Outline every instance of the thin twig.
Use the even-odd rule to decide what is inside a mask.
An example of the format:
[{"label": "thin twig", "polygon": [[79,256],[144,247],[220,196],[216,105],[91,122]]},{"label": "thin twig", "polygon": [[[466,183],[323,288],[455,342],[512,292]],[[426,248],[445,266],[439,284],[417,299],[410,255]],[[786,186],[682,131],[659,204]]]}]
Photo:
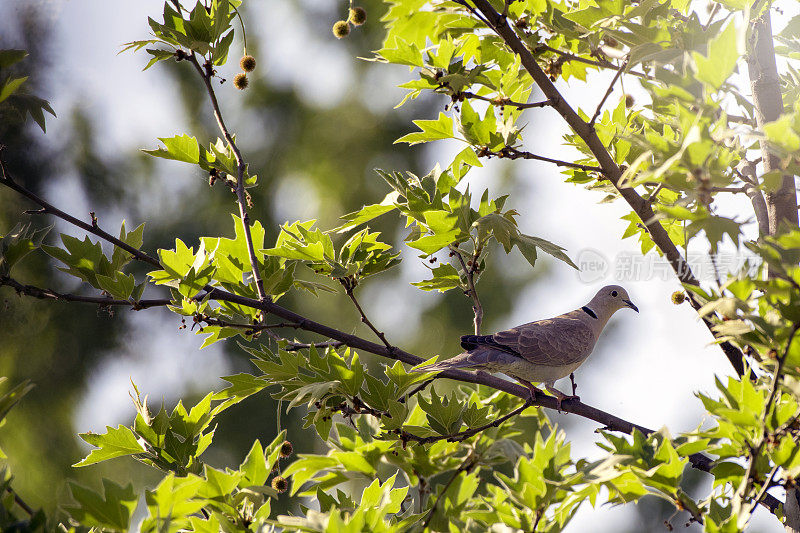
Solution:
[{"label": "thin twig", "polygon": [[475,252],[472,256],[472,264],[468,266],[462,255],[461,251],[456,245],[450,245],[449,248],[457,257],[461,265],[468,288],[465,293],[472,298],[473,303],[474,321],[474,331],[475,335],[480,335],[483,316],[483,309],[474,282],[474,276],[477,266],[477,259],[480,254],[480,250],[477,246]]},{"label": "thin twig", "polygon": [[28,505],[10,486],[6,486],[6,490],[8,493],[13,495],[14,501],[17,505],[21,508],[31,517],[33,517],[35,513],[34,509]]},{"label": "thin twig", "polygon": [[317,348],[329,348],[327,347],[338,348],[346,345],[341,341],[327,341],[315,343],[299,343],[290,341],[289,345],[282,349],[289,352],[304,349],[308,349],[312,347]]},{"label": "thin twig", "polygon": [[749,188],[752,188],[752,185],[747,184],[740,187],[720,187],[712,186],[710,189],[711,192],[734,193],[746,193]]},{"label": "thin twig", "polygon": [[423,532],[429,525],[435,513],[439,503],[455,480],[462,472],[469,472],[475,464],[475,459],[471,450],[467,457],[458,468],[448,482],[443,487],[442,491],[434,502],[425,519],[422,525]]},{"label": "thin twig", "polygon": [[401,438],[419,443],[424,445],[442,440],[446,440],[449,442],[461,442],[481,432],[494,427],[497,427],[507,420],[519,414],[526,409],[534,405],[533,401],[529,396],[525,403],[511,412],[496,419],[491,422],[481,426],[453,434],[437,436],[423,437],[411,434],[407,432],[403,432]]},{"label": "thin twig", "polygon": [[526,103],[513,101],[504,97],[499,97],[491,98],[483,96],[467,91],[462,91],[452,95],[454,99],[466,98],[467,99],[475,99],[487,102],[496,106],[506,106],[515,107],[519,109],[525,109],[546,107],[551,105],[551,102],[548,100],[537,102]]},{"label": "thin twig", "polygon": [[0,169],[2,169],[2,175],[0,178],[0,182],[15,191],[39,205],[43,208],[34,212],[34,214],[52,214],[76,226],[109,242],[131,254],[137,259],[148,263],[161,269],[161,266],[158,260],[124,242],[110,234],[100,229],[96,223],[86,223],[72,216],[57,208],[14,180],[7,171],[4,160],[1,156],[0,158]]},{"label": "thin twig", "polygon": [[478,153],[479,156],[492,156],[514,160],[519,159],[537,160],[552,163],[558,166],[578,169],[588,172],[592,172],[605,173],[602,167],[575,163],[556,159],[538,155],[526,151],[522,151],[510,146],[507,146],[499,150],[495,151],[487,149],[481,149]]},{"label": "thin twig", "polygon": [[250,221],[247,209],[247,200],[244,186],[246,166],[243,157],[232,136],[226,127],[211,81],[213,70],[208,62],[206,68],[202,67],[197,60],[196,56],[193,52],[187,57],[202,78],[211,102],[215,118],[223,136],[233,152],[237,163],[237,173],[236,194],[240,217],[242,221],[249,259],[258,295],[261,301],[271,300],[271,296],[266,294],[260,272],[257,258],[255,252],[250,227]]},{"label": "thin twig", "polygon": [[707,21],[702,27],[703,31],[703,32],[707,31],[714,18],[718,11],[720,7],[720,4],[715,2],[712,8]]},{"label": "thin twig", "polygon": [[172,300],[166,299],[134,300],[128,300],[116,299],[106,296],[99,297],[78,295],[69,293],[61,293],[51,289],[43,288],[31,285],[25,285],[12,278],[5,276],[0,276],[0,286],[8,286],[12,288],[19,294],[41,299],[60,300],[60,301],[96,304],[102,307],[119,306],[124,306],[129,307],[134,310],[140,310],[155,307],[162,307],[170,304]]},{"label": "thin twig", "polygon": [[[767,440],[768,433],[767,424],[768,419],[778,392],[778,386],[781,378],[781,374],[790,349],[795,336],[800,329],[800,322],[793,324],[792,331],[788,338],[786,346],[782,354],[778,359],[775,367],[768,397],[761,418],[761,424],[763,428],[763,432],[761,437],[754,447],[751,447],[749,454],[750,459],[745,473],[741,487],[737,489],[737,494],[742,498],[746,498],[750,491],[758,456]],[[748,515],[752,516],[758,502],[757,500],[748,511]],[[765,483],[764,487],[768,487],[769,483]],[[763,490],[761,492],[767,492]]]},{"label": "thin twig", "polygon": [[626,59],[617,71],[610,84],[605,94],[598,105],[594,114],[589,122],[589,125],[594,125],[595,121],[599,116],[601,112],[602,108],[606,101],[613,91],[613,87],[620,78],[623,73],[627,67],[629,61]]},{"label": "thin twig", "polygon": [[419,384],[419,385],[407,393],[397,400],[400,403],[405,403],[409,397],[410,398],[423,390],[435,380],[436,376],[428,379]]},{"label": "thin twig", "polygon": [[[574,61],[602,68],[620,71],[624,68],[604,59],[596,60],[589,59],[567,52],[562,51],[544,44],[540,44],[529,51],[534,55],[539,55],[545,52],[550,52],[559,55],[566,61]],[[655,80],[656,78],[648,74],[632,71],[626,71],[627,74],[643,79],[650,80]]]},{"label": "thin twig", "polygon": [[777,472],[780,468],[780,464],[775,464],[771,470],[761,489],[757,495],[753,504],[753,509],[755,509],[764,497],[766,494],[768,489],[772,487],[772,482]]},{"label": "thin twig", "polygon": [[354,294],[354,287],[349,284],[344,284],[345,288],[345,291],[348,296],[356,308],[360,315],[361,321],[369,327],[373,332],[383,343],[390,352],[391,352],[397,349],[390,344],[386,338],[384,333],[378,330],[370,320],[369,320]]}]

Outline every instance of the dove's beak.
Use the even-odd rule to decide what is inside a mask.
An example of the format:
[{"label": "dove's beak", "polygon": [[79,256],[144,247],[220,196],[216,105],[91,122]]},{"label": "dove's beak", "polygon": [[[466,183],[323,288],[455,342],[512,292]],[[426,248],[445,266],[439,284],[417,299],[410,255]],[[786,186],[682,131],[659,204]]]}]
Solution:
[{"label": "dove's beak", "polygon": [[629,307],[638,313],[640,311],[639,310],[636,305],[635,305],[629,300],[627,300],[623,299],[622,301]]}]

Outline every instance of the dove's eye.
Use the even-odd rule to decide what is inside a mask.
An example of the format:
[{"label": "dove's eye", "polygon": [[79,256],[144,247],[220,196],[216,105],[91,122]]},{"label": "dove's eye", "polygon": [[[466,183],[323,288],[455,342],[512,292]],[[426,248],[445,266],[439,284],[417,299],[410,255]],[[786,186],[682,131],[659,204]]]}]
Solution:
[{"label": "dove's eye", "polygon": [[616,290],[615,290],[611,292],[612,297],[617,297],[618,293]]}]

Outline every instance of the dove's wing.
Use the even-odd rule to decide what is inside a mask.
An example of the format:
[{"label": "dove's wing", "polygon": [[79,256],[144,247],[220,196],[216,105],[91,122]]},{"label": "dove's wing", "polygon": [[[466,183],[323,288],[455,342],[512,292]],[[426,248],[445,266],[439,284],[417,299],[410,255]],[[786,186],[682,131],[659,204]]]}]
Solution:
[{"label": "dove's wing", "polygon": [[[494,334],[489,342],[476,342],[480,345],[491,346],[499,350],[518,355],[530,362],[539,365],[560,366],[569,365],[584,360],[591,352],[597,339],[591,327],[583,320],[562,315],[556,318],[536,321]],[[482,339],[478,336],[475,340]]]}]

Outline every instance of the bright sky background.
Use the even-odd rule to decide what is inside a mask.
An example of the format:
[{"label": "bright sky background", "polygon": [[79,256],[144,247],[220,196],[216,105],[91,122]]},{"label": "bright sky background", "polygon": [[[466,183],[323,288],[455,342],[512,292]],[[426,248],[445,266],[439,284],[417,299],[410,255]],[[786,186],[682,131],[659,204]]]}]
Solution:
[{"label": "bright sky background", "polygon": [[[49,99],[60,119],[48,119],[48,141],[58,145],[66,139],[69,110],[78,103],[92,114],[106,153],[130,153],[139,148],[156,146],[156,138],[180,132],[186,123],[179,107],[170,103],[177,87],[157,67],[141,73],[146,54],[117,54],[120,44],[147,35],[146,17],[160,15],[162,0],[69,0],[38,0],[52,20],[53,40],[49,90],[41,96]],[[615,315],[589,361],[577,371],[578,393],[585,402],[652,429],[667,426],[675,435],[707,421],[695,391],[714,392],[714,375],[727,376],[733,371],[720,349],[707,344],[713,339],[688,305],[673,306],[669,295],[680,287],[672,275],[621,281],[642,313],[623,310]],[[598,205],[603,196],[563,182],[556,167],[538,162],[519,162],[515,167],[511,205],[523,214],[518,218],[523,231],[565,246],[575,261],[595,251],[607,259],[610,269],[606,277],[589,281],[558,261],[551,263],[546,279],[527,288],[519,306],[501,321],[486,317],[487,327],[503,328],[558,314],[585,304],[601,285],[618,282],[614,277],[615,260],[626,254],[638,258],[638,245],[633,239],[619,240],[628,222],[619,219],[630,211],[624,202]],[[96,384],[81,405],[76,425],[80,431],[100,430],[107,424],[126,423],[132,413],[128,393],[131,378],[156,404],[162,396],[169,402],[190,390],[221,386],[216,377],[226,373],[226,362],[215,347],[197,352],[202,338],[176,331],[177,321],[145,312],[125,315],[132,332],[90,379]],[[352,81],[354,59],[329,35],[315,35],[285,0],[267,2],[255,2],[247,30],[259,32],[267,20],[281,20],[281,24],[268,24],[271,32],[256,74],[297,90],[310,104],[325,108],[344,98]],[[438,296],[424,293],[406,284],[427,274],[422,265],[411,259],[403,262],[402,282],[379,290],[374,299],[364,297],[374,321],[389,332],[402,329],[394,317],[409,316],[403,325],[414,324],[413,309],[428,306]],[[570,157],[559,145],[565,125],[550,111],[529,110],[525,148],[537,154]],[[360,86],[371,85],[373,89],[359,94],[378,110],[392,106],[400,100],[404,91],[395,87],[407,74],[404,68],[384,66],[384,73],[371,69],[369,80],[357,80]],[[593,510],[585,504],[568,531],[595,531],[598,523],[608,532],[630,526],[631,511],[623,508]],[[555,416],[567,424],[574,457],[598,455],[594,422],[573,417]],[[62,197],[62,207],[79,216],[91,210],[79,193],[73,176],[62,176],[49,194]],[[587,85],[565,91],[569,102],[581,102],[590,113],[606,89],[609,76],[593,76]],[[499,194],[494,162],[470,175],[472,191],[488,187]],[[432,166],[437,160],[446,164],[461,145],[440,143],[427,150]],[[222,105],[234,130],[247,130],[247,119],[225,98]],[[5,13],[23,4],[25,0],[4,0],[0,5],[0,31],[4,30]],[[320,6],[318,16],[334,18],[334,3],[304,0],[304,4]],[[761,511],[752,531],[773,529],[776,522]],[[725,212],[735,213],[741,204],[729,198],[719,198]],[[380,303],[400,294],[403,314]],[[103,216],[103,223],[112,228],[126,215],[122,212]],[[191,183],[175,175],[177,164],[159,182]],[[238,68],[232,63],[221,74],[231,78]],[[787,17],[798,9],[796,3],[787,3]],[[103,22],[95,19],[99,4],[103,6]],[[556,385],[567,392],[568,379]],[[682,530],[684,516],[674,522]]]}]

